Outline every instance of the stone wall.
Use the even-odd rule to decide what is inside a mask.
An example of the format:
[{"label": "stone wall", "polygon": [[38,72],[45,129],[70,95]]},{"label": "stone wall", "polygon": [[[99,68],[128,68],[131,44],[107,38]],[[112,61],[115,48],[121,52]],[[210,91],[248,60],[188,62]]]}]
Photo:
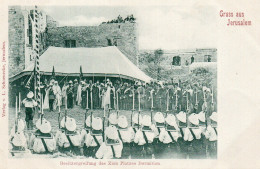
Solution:
[{"label": "stone wall", "polygon": [[11,6],[13,7],[9,7],[8,23],[9,29],[8,35],[9,41],[9,77],[21,72],[25,67],[25,39],[24,20],[23,14],[21,8],[22,7],[15,6]]},{"label": "stone wall", "polygon": [[173,57],[176,56],[180,56],[181,60],[181,66],[185,66],[187,60],[190,65],[191,61],[191,57],[193,56],[194,58],[194,62],[207,62],[207,56],[210,55],[211,57],[211,62],[217,62],[217,49],[211,48],[205,48],[203,49],[198,49],[184,50],[166,51],[165,52],[163,56],[165,58],[162,64],[165,68],[170,69],[179,69],[178,66],[174,66],[172,65]]},{"label": "stone wall", "polygon": [[[193,55],[194,59],[194,62],[207,62],[207,57],[204,57],[210,55],[211,57],[211,62],[217,62],[217,49],[213,48],[201,48],[199,49],[191,49],[171,50],[172,51],[163,50],[164,52],[163,56],[162,54],[163,60],[160,64],[163,69],[161,72],[161,78],[165,80],[169,79],[167,78],[185,77],[190,73],[189,68],[189,66],[191,62],[191,58]],[[139,56],[139,62],[140,60],[139,68],[145,72],[153,78],[157,79],[157,77],[150,73],[147,64],[143,59],[142,57],[146,57],[144,53],[154,53],[154,51],[152,50],[141,50]],[[181,62],[179,66],[172,65],[173,59],[174,56],[178,56],[181,58]],[[186,59],[188,62],[188,67],[186,64]]]},{"label": "stone wall", "polygon": [[47,43],[48,46],[65,47],[65,40],[76,40],[76,47],[87,47],[91,48],[100,47],[105,47],[111,45],[116,45],[120,51],[128,57],[132,62],[136,64],[136,60],[138,48],[137,39],[136,23],[113,23],[111,24],[102,24],[98,26],[74,26],[56,27],[48,28],[48,32]]}]

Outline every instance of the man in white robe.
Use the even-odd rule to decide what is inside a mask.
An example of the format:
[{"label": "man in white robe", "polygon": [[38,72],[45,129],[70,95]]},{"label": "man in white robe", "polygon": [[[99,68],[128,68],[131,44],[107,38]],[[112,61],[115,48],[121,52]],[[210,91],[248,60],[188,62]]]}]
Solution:
[{"label": "man in white robe", "polygon": [[79,106],[81,105],[82,97],[81,98],[82,85],[83,81],[81,81],[81,82],[78,86],[77,92],[77,96],[76,101]]},{"label": "man in white robe", "polygon": [[110,85],[105,85],[106,89],[105,94],[104,92],[104,97],[102,101],[103,101],[102,104],[102,108],[104,108],[104,106],[109,105],[110,105],[111,101],[110,103],[110,95],[111,89]]},{"label": "man in white robe", "polygon": [[61,106],[61,90],[60,86],[59,86],[57,81],[54,82],[53,90],[55,97],[54,106],[53,107],[55,111],[57,107],[57,106]]}]

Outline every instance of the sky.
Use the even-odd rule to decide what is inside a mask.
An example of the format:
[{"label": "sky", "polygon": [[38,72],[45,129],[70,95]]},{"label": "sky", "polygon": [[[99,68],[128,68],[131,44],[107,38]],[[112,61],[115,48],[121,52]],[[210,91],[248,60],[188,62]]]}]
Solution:
[{"label": "sky", "polygon": [[139,49],[147,49],[152,50],[160,48],[166,50],[186,49],[203,48],[216,48],[217,42],[217,21],[216,21],[218,13],[216,9],[212,6],[195,5],[197,6],[144,6],[140,7],[114,6],[115,7],[107,6],[40,6],[41,9],[58,21],[60,26],[93,26],[98,25],[104,21],[108,21],[114,19],[120,14],[123,18],[132,13],[137,19],[138,29]]}]

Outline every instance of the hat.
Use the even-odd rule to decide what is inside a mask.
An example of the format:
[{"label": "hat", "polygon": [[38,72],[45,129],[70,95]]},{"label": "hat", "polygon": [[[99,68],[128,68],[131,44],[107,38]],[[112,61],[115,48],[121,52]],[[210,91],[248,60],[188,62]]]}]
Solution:
[{"label": "hat", "polygon": [[95,117],[94,119],[93,117],[92,128],[95,130],[101,130],[103,126],[102,119],[99,117]]},{"label": "hat", "polygon": [[44,119],[40,127],[41,128],[39,128],[42,133],[50,133],[51,131],[51,126],[50,122],[45,119]]},{"label": "hat", "polygon": [[42,123],[47,119],[43,118],[41,119],[40,117],[36,122],[36,128],[40,130]]},{"label": "hat", "polygon": [[[65,118],[64,116],[60,122],[60,126],[61,128],[65,128]],[[67,118],[68,118],[68,117],[67,116]]]},{"label": "hat", "polygon": [[198,115],[194,113],[192,113],[188,118],[191,123],[191,124],[195,125],[199,125],[199,122]]},{"label": "hat", "polygon": [[76,122],[74,118],[67,117],[67,119],[65,123],[65,126],[68,131],[75,131],[77,126],[76,127]]},{"label": "hat", "polygon": [[31,90],[27,95],[27,98],[33,98],[34,94]]},{"label": "hat", "polygon": [[75,78],[74,82],[78,82],[77,78],[76,80]]},{"label": "hat", "polygon": [[119,115],[118,122],[118,126],[122,128],[127,128],[128,127],[128,123],[127,119],[125,115],[121,115],[120,117]]},{"label": "hat", "polygon": [[52,84],[56,81],[53,79],[50,80],[50,85],[54,85]]},{"label": "hat", "polygon": [[132,122],[136,124],[138,124],[138,114],[139,116],[139,124],[142,124],[142,117],[139,113],[135,113],[132,118]]},{"label": "hat", "polygon": [[178,127],[175,116],[172,114],[168,114],[165,120],[168,125],[175,127],[176,130]]},{"label": "hat", "polygon": [[177,119],[183,123],[186,123],[186,113],[182,111],[180,112],[176,115]]},{"label": "hat", "polygon": [[206,112],[202,111],[198,114],[198,117],[199,121],[204,122],[205,122],[205,113]]},{"label": "hat", "polygon": [[17,131],[23,131],[25,127],[24,121],[22,119],[18,119],[17,122]]},{"label": "hat", "polygon": [[40,88],[44,88],[44,86],[42,82],[40,82]]},{"label": "hat", "polygon": [[116,113],[112,113],[109,115],[109,119],[108,119],[110,124],[113,124],[114,125],[118,123],[117,114]]},{"label": "hat", "polygon": [[164,115],[160,112],[157,112],[154,116],[154,118],[155,122],[160,123],[164,123],[165,121]]},{"label": "hat", "polygon": [[213,112],[210,117],[210,119],[216,122],[217,122],[217,113],[215,112]]},{"label": "hat", "polygon": [[16,146],[20,147],[21,146],[25,146],[26,144],[26,139],[23,132],[19,132],[15,133],[15,134],[12,140],[13,145]]},{"label": "hat", "polygon": [[206,91],[209,93],[211,92],[211,89],[209,88],[208,87]]},{"label": "hat", "polygon": [[203,91],[207,91],[207,87],[205,86],[202,87]]},{"label": "hat", "polygon": [[[88,116],[85,122],[87,127],[91,127],[91,115]],[[93,116],[92,118],[94,118]],[[93,121],[92,122],[93,123]],[[92,119],[93,120],[93,119]]]},{"label": "hat", "polygon": [[113,125],[111,125],[107,127],[105,131],[106,138],[107,137],[110,139],[114,139],[112,140],[118,139],[118,135],[117,128]]},{"label": "hat", "polygon": [[71,80],[68,82],[72,84],[73,83]]},{"label": "hat", "polygon": [[144,115],[142,121],[142,125],[145,126],[151,126],[151,116],[147,115]]}]

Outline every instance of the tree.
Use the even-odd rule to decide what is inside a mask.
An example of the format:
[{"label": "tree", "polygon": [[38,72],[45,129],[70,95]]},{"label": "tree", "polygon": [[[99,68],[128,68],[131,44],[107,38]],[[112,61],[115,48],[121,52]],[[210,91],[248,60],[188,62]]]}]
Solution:
[{"label": "tree", "polygon": [[150,76],[156,79],[160,80],[162,76],[161,75],[162,69],[164,73],[164,69],[161,65],[161,63],[164,59],[163,55],[164,53],[165,52],[161,49],[158,49],[153,52],[145,52],[140,54],[140,64],[143,65],[144,65],[144,71]]},{"label": "tree", "polygon": [[162,68],[161,67],[161,63],[164,59],[162,56],[164,53],[162,49],[158,49],[154,51],[154,57],[155,55],[154,60],[154,64],[157,69],[157,79],[160,80],[160,72]]}]

